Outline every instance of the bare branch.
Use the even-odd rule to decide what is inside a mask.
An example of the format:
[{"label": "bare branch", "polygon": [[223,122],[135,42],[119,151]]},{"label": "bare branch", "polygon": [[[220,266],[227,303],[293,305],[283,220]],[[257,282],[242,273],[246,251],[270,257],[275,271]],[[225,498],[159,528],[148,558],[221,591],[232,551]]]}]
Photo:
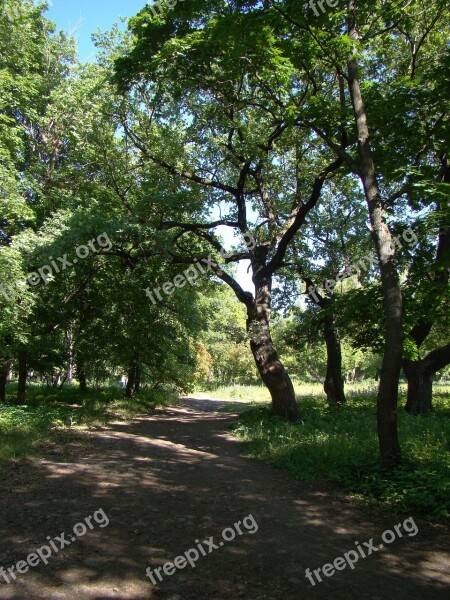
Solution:
[{"label": "bare branch", "polygon": [[[231,288],[240,302],[244,303],[249,308],[253,308],[254,304],[254,300],[253,296],[250,292],[246,292],[230,274],[225,272],[218,264],[209,264],[210,267],[214,274]],[[196,257],[177,256],[173,255],[173,260],[174,264],[194,264],[198,262],[201,262],[202,258]]]}]

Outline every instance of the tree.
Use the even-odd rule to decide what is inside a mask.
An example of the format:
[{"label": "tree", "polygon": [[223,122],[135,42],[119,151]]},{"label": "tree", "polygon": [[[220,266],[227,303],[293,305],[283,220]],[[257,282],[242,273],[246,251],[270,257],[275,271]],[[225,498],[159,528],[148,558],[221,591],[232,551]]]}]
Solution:
[{"label": "tree", "polygon": [[[290,260],[283,274],[287,279],[292,278],[292,266],[296,275],[305,286],[304,295],[317,310],[312,308],[314,327],[322,331],[327,351],[327,368],[325,376],[324,387],[330,405],[337,404],[345,402],[340,333],[337,326],[337,318],[335,306],[335,296],[343,279],[350,276],[349,272],[359,257],[364,257],[364,245],[361,241],[368,237],[364,221],[364,214],[361,195],[353,179],[346,176],[335,178],[326,190],[321,203],[309,217],[307,225],[297,235],[290,254]],[[357,270],[362,281],[364,274]]]},{"label": "tree", "polygon": [[[436,373],[450,363],[450,346],[447,335],[439,335],[439,331],[448,331],[448,290],[450,255],[450,233],[447,192],[449,167],[444,161],[442,175],[442,187],[438,184],[437,189],[431,188],[438,198],[436,210],[430,213],[418,232],[421,239],[410,262],[406,288],[406,321],[408,332],[405,344],[402,366],[408,380],[408,388],[406,410],[412,414],[429,413],[432,409],[432,389],[433,379]],[[429,243],[432,237],[437,238],[436,244]]]},{"label": "tree", "polygon": [[[17,402],[23,403],[27,371],[27,358],[26,345],[30,335],[29,318],[32,310],[33,300],[26,281],[26,265],[21,254],[14,248],[13,238],[28,229],[39,228],[47,207],[44,193],[47,168],[46,157],[43,153],[44,124],[53,93],[65,79],[74,55],[74,43],[63,34],[54,34],[54,25],[43,16],[45,4],[35,5],[32,1],[6,0],[2,3],[0,15],[0,74],[2,82],[2,101],[0,108],[0,271],[1,280],[0,288],[3,311],[0,324],[1,345],[0,368],[3,372],[14,358],[18,361],[19,383]],[[2,376],[0,397],[4,397],[5,376]]]},{"label": "tree", "polygon": [[[117,61],[117,78],[123,90],[130,89],[129,99],[147,108],[143,112],[130,114],[125,108],[120,118],[128,137],[146,160],[172,177],[194,204],[192,210],[195,218],[162,219],[162,226],[176,230],[177,238],[190,234],[207,241],[219,252],[224,251],[214,231],[221,226],[233,228],[241,235],[252,235],[257,245],[247,250],[241,245],[225,262],[250,261],[255,291],[254,295],[245,292],[224,269],[215,266],[214,273],[232,288],[238,300],[246,306],[250,344],[258,370],[272,397],[273,413],[294,420],[298,415],[292,383],[273,345],[270,328],[273,277],[282,266],[289,246],[309,214],[319,202],[322,190],[343,162],[341,158],[330,158],[330,152],[312,130],[299,132],[293,118],[296,108],[300,110],[314,94],[308,85],[306,71],[299,77],[294,60],[280,55],[262,14],[257,14],[256,24],[248,25],[254,17],[238,9],[230,11],[219,2],[206,7],[203,3],[195,3],[175,15],[169,11],[156,18],[145,8],[132,22],[135,44],[126,56]],[[193,262],[197,257],[179,255],[178,259]],[[211,220],[210,212],[226,214],[220,218]],[[205,70],[205,60],[212,66]]]},{"label": "tree", "polygon": [[[177,270],[167,258],[168,233],[156,230],[159,222],[156,204],[149,203],[146,196],[158,192],[159,176],[141,167],[135,153],[131,152],[124,139],[116,135],[117,124],[111,116],[116,98],[107,80],[108,50],[100,64],[66,68],[65,44],[46,40],[55,50],[55,58],[46,46],[47,71],[43,66],[39,72],[44,90],[32,108],[40,107],[30,127],[26,110],[17,110],[20,119],[16,125],[27,142],[26,162],[21,164],[22,150],[14,150],[19,169],[18,180],[31,180],[30,190],[23,189],[24,205],[32,208],[30,221],[5,221],[4,247],[0,253],[0,273],[9,283],[0,300],[4,308],[0,325],[2,340],[0,362],[1,374],[13,357],[18,362],[19,382],[18,402],[24,403],[28,367],[55,382],[60,374],[62,385],[74,366],[85,390],[88,382],[115,376],[118,371],[135,366],[135,392],[145,380],[151,385],[163,384],[181,390],[189,389],[195,366],[192,338],[200,323],[196,315],[196,292],[192,287],[156,306],[151,305],[144,291],[152,279],[166,281]],[[42,32],[47,33],[51,29],[38,10],[35,16],[42,20]],[[35,73],[24,73],[24,86],[29,85]],[[25,23],[33,16],[26,14]]]},{"label": "tree", "polygon": [[[393,166],[386,167],[388,160],[395,152],[394,146],[384,154],[376,150],[377,141],[389,140],[392,134],[383,126],[377,136],[369,129],[373,119],[373,82],[378,79],[385,88],[395,87],[396,77],[415,77],[420,65],[420,55],[431,42],[444,53],[445,38],[433,36],[435,31],[443,31],[446,15],[445,4],[440,1],[432,2],[424,12],[419,2],[409,3],[406,11],[394,3],[388,8],[381,4],[378,11],[373,3],[350,1],[345,9],[325,13],[312,22],[307,19],[304,8],[296,6],[289,1],[279,3],[269,0],[270,5],[297,34],[313,55],[317,62],[311,70],[311,79],[316,86],[322,73],[318,65],[334,78],[336,93],[329,87],[327,98],[322,101],[328,104],[327,116],[319,118],[310,111],[298,117],[299,127],[313,127],[317,134],[360,180],[364,190],[371,224],[373,240],[379,262],[385,321],[384,326],[384,347],[377,406],[378,436],[381,455],[385,464],[396,464],[401,457],[397,431],[398,384],[402,357],[402,296],[399,276],[395,262],[395,247],[386,208],[405,193],[405,179],[411,175],[411,167],[430,147],[427,142],[411,152],[413,145],[409,139],[406,145],[408,151],[403,161],[405,168],[393,178]],[[385,101],[374,104],[389,121],[395,114]],[[343,136],[353,148],[357,143],[357,154],[342,147]],[[426,122],[430,132],[440,127],[440,116],[437,121]],[[385,74],[384,69],[387,62],[391,68],[395,63],[394,77]],[[409,102],[402,109],[402,118],[410,117]],[[382,192],[397,185],[397,189],[387,198]],[[335,123],[329,123],[329,114],[340,115]],[[433,86],[428,79],[422,87],[428,92]],[[407,44],[398,43],[402,37],[406,37]],[[348,98],[351,103],[352,115],[348,109]],[[399,131],[399,139],[407,137]],[[405,57],[411,60],[405,65]]]},{"label": "tree", "polygon": [[254,360],[249,348],[246,330],[246,310],[242,304],[236,304],[234,294],[229,287],[222,283],[210,285],[203,292],[200,299],[200,309],[202,316],[203,330],[200,336],[198,355],[199,362],[196,375],[199,381],[203,383],[219,383],[223,385],[238,383],[253,383],[258,381],[258,374],[255,368]]}]

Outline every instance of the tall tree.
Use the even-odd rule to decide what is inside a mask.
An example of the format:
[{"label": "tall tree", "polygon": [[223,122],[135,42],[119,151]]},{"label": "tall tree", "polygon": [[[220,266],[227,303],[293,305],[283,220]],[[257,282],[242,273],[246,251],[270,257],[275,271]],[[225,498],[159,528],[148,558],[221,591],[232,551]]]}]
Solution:
[{"label": "tall tree", "polygon": [[[247,310],[247,326],[252,352],[261,377],[271,393],[274,414],[295,420],[298,415],[292,383],[274,347],[270,331],[273,278],[283,265],[287,250],[309,214],[320,200],[322,190],[343,162],[340,157],[334,158],[312,130],[305,132],[297,129],[292,115],[309,101],[312,93],[305,72],[302,79],[290,58],[281,56],[262,15],[257,15],[257,26],[248,27],[251,15],[212,2],[199,19],[199,6],[183,7],[183,24],[179,15],[168,12],[156,18],[145,8],[131,24],[136,43],[127,56],[117,61],[117,78],[123,89],[132,88],[131,98],[147,108],[138,114],[122,113],[122,124],[129,138],[145,159],[170,175],[195,203],[191,209],[195,217],[188,220],[181,210],[178,221],[162,215],[162,226],[177,231],[177,238],[190,234],[209,242],[213,248],[224,255],[216,230],[223,226],[233,229],[241,236],[253,236],[257,245],[246,249],[242,243],[224,263],[249,260],[255,290],[254,294],[247,293],[223,267],[213,267],[214,274],[229,285]],[[189,263],[199,258],[178,253],[178,259]]]},{"label": "tall tree", "polygon": [[[389,159],[397,152],[395,147],[388,148],[384,155],[376,148],[392,138],[385,125],[376,135],[374,127],[374,106],[392,118],[395,113],[385,103],[374,101],[373,84],[377,82],[389,89],[406,76],[413,80],[420,68],[421,56],[434,32],[443,30],[446,16],[445,4],[439,0],[432,2],[424,12],[420,2],[411,2],[405,9],[394,3],[389,5],[350,0],[345,8],[327,11],[312,21],[305,7],[297,7],[289,1],[277,3],[273,0],[268,0],[271,6],[307,45],[318,63],[334,78],[336,93],[329,92],[323,103],[328,106],[328,112],[322,118],[306,113],[298,118],[299,127],[314,126],[316,132],[360,180],[365,193],[375,249],[378,256],[384,308],[384,349],[377,405],[378,435],[381,454],[385,464],[396,464],[401,456],[397,430],[398,386],[402,354],[402,317],[403,303],[399,276],[395,261],[395,246],[386,208],[405,193],[405,178],[411,175],[411,166],[430,147],[429,142],[422,139],[419,146],[406,142],[407,149],[400,175],[393,176],[393,166],[387,166]],[[312,80],[317,87],[321,71],[314,65],[310,72]],[[343,135],[351,141],[352,151],[343,150],[339,141]],[[401,110],[403,120],[408,115],[411,123],[410,101]],[[426,123],[430,131],[438,127],[441,116]],[[445,38],[431,39],[442,52],[445,47]],[[329,114],[341,115],[330,127]],[[393,75],[385,71],[386,65],[395,66]],[[433,84],[428,80],[424,87],[429,89]],[[390,195],[384,194],[390,188],[396,190]],[[401,43],[402,36],[407,38],[406,45]],[[351,114],[348,108],[348,98],[351,103]],[[399,140],[406,136],[399,131]],[[353,152],[356,141],[357,153]]]},{"label": "tall tree", "polygon": [[[336,178],[326,191],[321,204],[309,217],[305,228],[297,236],[290,254],[290,264],[285,268],[286,278],[292,277],[292,267],[295,266],[295,275],[305,287],[305,295],[318,310],[314,310],[316,326],[322,330],[327,350],[327,369],[324,386],[328,401],[331,405],[345,402],[342,362],[341,342],[335,307],[335,296],[343,280],[352,275],[348,272],[364,255],[364,247],[367,255],[367,243],[362,242],[369,236],[364,222],[365,213],[360,191],[352,178],[347,176]],[[357,269],[353,274],[358,273],[362,282],[365,278],[363,269]]]}]

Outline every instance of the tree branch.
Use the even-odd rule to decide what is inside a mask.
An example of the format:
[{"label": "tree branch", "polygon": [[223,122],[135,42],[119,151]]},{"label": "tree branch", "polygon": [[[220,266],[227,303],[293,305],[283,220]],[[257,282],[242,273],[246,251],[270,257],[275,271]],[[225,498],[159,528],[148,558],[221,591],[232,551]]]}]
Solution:
[{"label": "tree branch", "polygon": [[308,213],[319,201],[324,182],[330,174],[340,168],[344,161],[340,158],[338,158],[326,167],[315,180],[313,186],[310,197],[307,203],[297,206],[294,210],[289,221],[285,232],[278,243],[278,247],[275,254],[269,263],[266,268],[269,274],[273,274],[280,266],[283,260],[289,244],[297,232],[303,224]]},{"label": "tree branch", "polygon": [[136,133],[131,131],[125,121],[121,121],[127,135],[138,149],[141,150],[142,154],[156,164],[162,167],[171,174],[187,180],[207,187],[211,187],[231,194],[236,197],[238,193],[237,189],[217,181],[199,176],[189,171],[181,171],[161,158],[157,157],[150,152],[143,141],[139,137]]}]

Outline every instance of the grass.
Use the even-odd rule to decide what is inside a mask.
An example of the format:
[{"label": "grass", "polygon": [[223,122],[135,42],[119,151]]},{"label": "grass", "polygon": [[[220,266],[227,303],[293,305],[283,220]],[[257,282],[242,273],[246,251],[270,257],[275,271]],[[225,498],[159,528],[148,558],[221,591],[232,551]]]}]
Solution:
[{"label": "grass", "polygon": [[234,385],[220,386],[212,388],[207,387],[207,388],[201,390],[204,394],[208,395],[208,397],[220,400],[230,400],[248,403],[257,402],[263,402],[267,403],[270,399],[270,394],[265,386],[253,385],[246,385],[236,384]]},{"label": "grass", "polygon": [[[208,394],[211,398],[229,400],[237,400],[241,402],[252,403],[270,402],[270,395],[268,389],[263,385],[253,385],[233,384],[235,385],[219,386],[202,390],[204,394]],[[299,398],[314,398],[318,399],[322,398],[324,402],[326,397],[323,389],[323,385],[319,383],[306,383],[299,381],[293,380],[296,394]],[[375,381],[364,381],[345,385],[345,391],[348,398],[368,396],[372,398],[376,395],[377,385]],[[400,385],[400,392],[406,395],[406,384]]]},{"label": "grass", "polygon": [[[403,465],[391,473],[384,472],[379,463],[376,431],[375,384],[365,383],[347,386],[348,405],[337,408],[328,408],[320,385],[297,382],[295,386],[300,398],[301,422],[294,424],[269,416],[268,391],[262,386],[231,386],[207,392],[212,397],[248,403],[250,410],[242,414],[233,432],[245,443],[250,454],[256,458],[269,460],[279,467],[288,470],[296,479],[332,481],[354,497],[369,503],[383,506],[401,513],[439,520],[449,516],[450,386],[435,385],[434,403],[435,411],[431,415],[414,417],[399,409],[399,432],[404,460]],[[157,406],[174,402],[175,397],[167,392],[145,392],[132,400],[123,398],[123,390],[111,388],[83,393],[73,387],[60,390],[31,385],[27,391],[28,403],[23,406],[14,406],[15,385],[9,385],[7,404],[0,405],[0,464],[13,459],[44,455],[54,443],[66,449],[78,434],[79,440],[83,431],[118,418],[129,418],[136,414],[151,411]]]},{"label": "grass", "polygon": [[[450,402],[450,388],[437,385],[434,397],[435,412],[431,415],[414,417],[399,408],[399,435],[404,459],[403,464],[392,473],[385,470],[380,466],[376,429],[376,402],[374,392],[368,385],[366,389],[360,388],[349,390],[347,406],[329,409],[321,395],[302,396],[299,406],[303,421],[294,424],[270,417],[268,405],[258,406],[242,414],[234,430],[235,435],[245,442],[249,454],[256,458],[270,460],[275,465],[288,471],[296,478],[302,480],[321,480],[334,482],[352,496],[369,503],[383,506],[398,512],[438,520],[449,516],[450,480],[449,476]],[[254,398],[253,391],[249,389],[247,397]]]},{"label": "grass", "polygon": [[167,392],[142,392],[137,398],[129,399],[123,398],[123,390],[116,388],[110,388],[84,393],[78,389],[69,387],[62,390],[57,390],[43,386],[31,385],[27,391],[27,405],[17,406],[13,405],[16,388],[13,384],[8,387],[7,403],[0,405],[0,464],[13,459],[45,455],[46,449],[56,443],[61,445],[72,440],[83,431],[95,426],[104,425],[114,419],[121,418],[126,419],[140,413],[152,411],[157,405],[164,405],[174,401],[175,397]]}]

